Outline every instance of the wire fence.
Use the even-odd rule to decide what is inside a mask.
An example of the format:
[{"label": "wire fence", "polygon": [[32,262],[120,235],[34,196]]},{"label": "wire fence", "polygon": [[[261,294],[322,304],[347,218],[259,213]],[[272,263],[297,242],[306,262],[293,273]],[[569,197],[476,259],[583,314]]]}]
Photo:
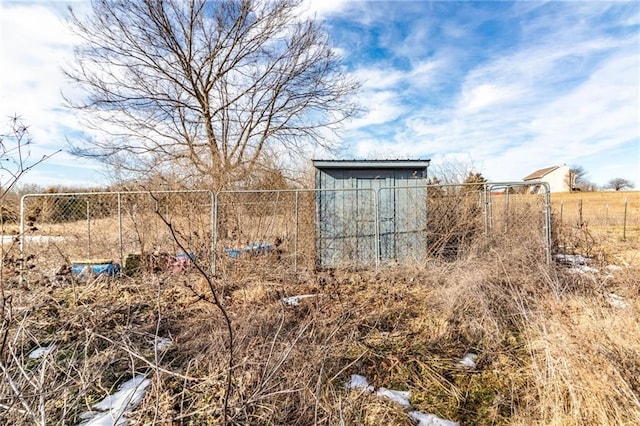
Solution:
[{"label": "wire fence", "polygon": [[403,187],[383,187],[376,189],[227,191],[216,193],[205,191],[180,191],[44,194],[30,194],[22,198],[20,220],[20,252],[43,265],[111,263],[122,267],[117,272],[132,273],[141,269],[179,271],[184,269],[192,258],[217,275],[264,273],[295,273],[326,268],[374,268],[391,264],[423,264],[431,258],[457,258],[474,251],[515,244],[530,248],[542,259],[550,260],[551,251],[551,223],[549,193],[531,194],[526,191],[527,185],[516,183],[474,185],[439,185]]},{"label": "wire fence", "polygon": [[617,234],[625,238],[628,231],[640,227],[640,193],[635,193],[575,194],[563,197],[553,203],[553,207],[560,223],[564,225],[582,227],[606,227],[615,230]]},{"label": "wire fence", "polygon": [[[72,193],[62,194],[31,194],[23,197],[21,203],[20,240],[20,252],[38,257],[40,265],[51,266],[62,263],[70,264],[84,262],[97,264],[116,263],[127,272],[143,268],[156,269],[168,267],[172,261],[180,261],[181,257],[198,255],[201,259],[212,259],[212,247],[214,199],[210,191],[160,191],[155,192]],[[190,252],[184,253],[177,244],[173,233],[177,235],[181,244]]]}]

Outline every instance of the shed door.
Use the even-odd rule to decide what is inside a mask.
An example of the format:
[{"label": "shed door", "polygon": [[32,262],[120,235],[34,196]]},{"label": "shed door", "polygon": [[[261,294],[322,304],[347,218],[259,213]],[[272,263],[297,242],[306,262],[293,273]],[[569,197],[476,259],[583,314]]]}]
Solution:
[{"label": "shed door", "polygon": [[396,170],[394,176],[386,180],[385,184],[378,192],[380,228],[380,261],[394,261],[401,262],[413,260],[420,261],[424,260],[426,253],[426,237],[427,203],[425,184],[424,179],[416,179],[415,172],[408,170]]},{"label": "shed door", "polygon": [[322,190],[317,195],[317,230],[316,243],[319,265],[323,267],[337,267],[346,266],[369,267],[375,263],[376,257],[375,247],[376,243],[375,236],[376,210],[375,195],[372,185],[371,172],[360,170],[330,170],[324,170],[320,176]]}]

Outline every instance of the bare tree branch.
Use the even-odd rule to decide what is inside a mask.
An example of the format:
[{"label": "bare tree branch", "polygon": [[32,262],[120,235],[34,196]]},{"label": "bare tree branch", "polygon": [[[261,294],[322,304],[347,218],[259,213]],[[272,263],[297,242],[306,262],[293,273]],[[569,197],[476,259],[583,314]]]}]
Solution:
[{"label": "bare tree branch", "polygon": [[16,115],[9,118],[9,131],[5,133],[0,134],[0,200],[4,199],[6,195],[18,182],[25,173],[57,153],[61,150],[31,161],[28,147],[32,142],[28,126],[24,124],[20,116]]},{"label": "bare tree branch", "polygon": [[[227,374],[223,406],[223,424],[227,424],[229,401],[232,391],[234,356],[234,333],[231,318],[220,297],[219,291],[216,285],[214,277],[194,258],[188,257],[191,263],[206,282],[208,286],[213,300],[212,303],[218,309],[222,316],[227,330],[228,346],[228,353]],[[185,253],[190,253],[172,222],[166,218],[157,208],[155,213],[165,225],[169,231],[176,245]],[[158,199],[150,190],[149,194],[157,203]]]},{"label": "bare tree branch", "polygon": [[304,145],[332,145],[322,135],[325,130],[334,131],[357,110],[350,98],[359,86],[342,71],[339,60],[320,24],[313,19],[302,20],[298,18],[301,0],[227,0],[212,2],[204,0],[183,1],[177,0],[128,2],[122,1],[93,0],[93,15],[86,18],[72,13],[71,24],[84,43],[76,49],[76,65],[65,70],[67,76],[87,93],[82,102],[68,102],[83,113],[84,125],[97,131],[92,139],[75,147],[76,154],[96,157],[125,171],[138,173],[165,167],[178,168],[189,174],[195,169],[200,178],[205,177],[217,189],[245,178],[255,167],[266,149],[279,149],[302,155]]}]

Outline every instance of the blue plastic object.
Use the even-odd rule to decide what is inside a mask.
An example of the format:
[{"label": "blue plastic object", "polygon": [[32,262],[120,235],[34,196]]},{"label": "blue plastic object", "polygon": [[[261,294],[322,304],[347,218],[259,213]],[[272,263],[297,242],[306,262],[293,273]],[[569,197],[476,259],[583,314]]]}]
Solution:
[{"label": "blue plastic object", "polygon": [[228,256],[232,258],[238,258],[243,251],[239,250],[241,249],[225,247],[224,249]]},{"label": "blue plastic object", "polygon": [[271,243],[259,243],[251,243],[243,247],[239,248],[229,247],[225,247],[224,249],[228,256],[232,258],[237,258],[246,253],[249,254],[255,254],[260,255],[269,253],[271,251],[272,245]]},{"label": "blue plastic object", "polygon": [[117,275],[121,272],[121,268],[119,264],[115,263],[102,263],[80,262],[72,263],[71,271],[72,275],[79,275],[88,268],[88,273],[91,275],[106,275],[113,276]]},{"label": "blue plastic object", "polygon": [[181,259],[186,259],[195,260],[195,253],[191,252],[185,253],[186,252],[181,252],[176,255],[176,258]]}]

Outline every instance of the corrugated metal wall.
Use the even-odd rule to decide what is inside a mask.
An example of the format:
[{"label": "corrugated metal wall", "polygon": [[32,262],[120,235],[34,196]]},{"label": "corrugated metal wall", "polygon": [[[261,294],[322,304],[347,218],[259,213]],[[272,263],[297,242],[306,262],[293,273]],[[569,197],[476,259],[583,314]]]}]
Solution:
[{"label": "corrugated metal wall", "polygon": [[[373,161],[346,163],[342,162],[332,163],[323,162],[322,168],[316,164],[316,187],[319,191],[316,202],[316,244],[319,267],[338,267],[345,266],[366,267],[376,263],[376,258],[383,262],[396,261],[421,260],[425,257],[426,239],[427,201],[426,194],[414,187],[426,185],[426,166],[416,168],[413,160],[409,164],[396,161],[392,163],[384,162],[385,168]],[[380,224],[376,231],[376,223]]]}]

